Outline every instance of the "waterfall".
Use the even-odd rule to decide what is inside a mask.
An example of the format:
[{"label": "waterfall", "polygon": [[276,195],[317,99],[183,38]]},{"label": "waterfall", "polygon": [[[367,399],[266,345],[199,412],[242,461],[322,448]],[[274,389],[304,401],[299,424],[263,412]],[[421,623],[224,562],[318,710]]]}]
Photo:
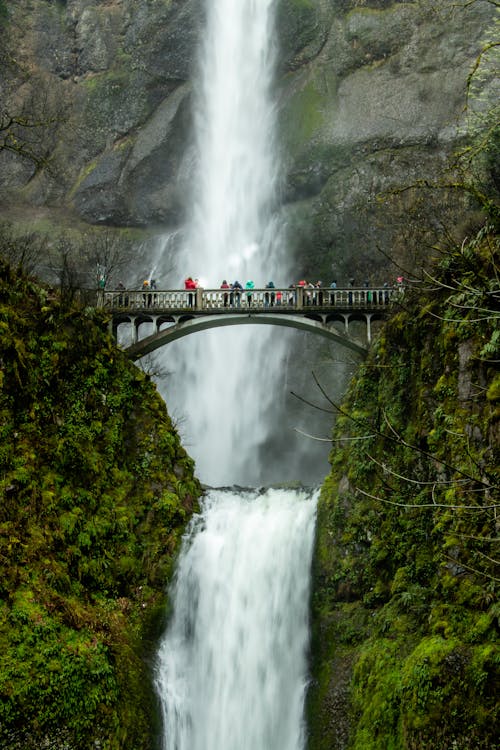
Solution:
[{"label": "waterfall", "polygon": [[194,520],[179,563],[173,592],[174,614],[160,650],[157,689],[161,696],[164,716],[164,750],[301,750],[304,746],[303,714],[308,626],[309,580],[316,500],[305,493],[270,490],[262,494],[214,491],[205,499],[203,514]]},{"label": "waterfall", "polygon": [[[163,750],[304,750],[303,710],[307,668],[309,581],[317,494],[304,491],[233,491],[212,489],[204,497],[200,514],[194,517],[184,541],[171,594],[173,613],[159,649],[155,684],[163,711]],[[219,287],[222,281],[253,281],[259,289],[272,279],[282,285],[289,272],[284,259],[282,232],[275,217],[279,178],[274,137],[275,115],[271,97],[274,63],[274,0],[206,0],[206,25],[200,57],[199,87],[195,96],[196,141],[199,165],[191,217],[177,261],[172,287],[188,276],[198,277],[203,286]],[[170,411],[187,414],[182,436],[196,462],[197,473],[205,483],[216,486],[233,484],[259,486],[263,472],[262,448],[283,384],[286,335],[261,326],[237,327],[192,336],[168,346],[168,361],[175,367],[165,390]]]},{"label": "waterfall", "polygon": [[[263,288],[269,280],[289,284],[282,233],[277,216],[279,173],[275,133],[275,108],[272,98],[275,56],[274,0],[206,0],[206,26],[202,33],[198,82],[194,96],[197,167],[184,243],[175,257],[175,269],[170,276],[172,288],[179,287],[188,275],[198,279],[205,288],[218,288],[223,280],[245,282],[252,279],[256,288]],[[170,377],[164,389],[169,405],[175,413],[185,415],[182,431],[184,440],[196,462],[198,473],[206,483],[215,486],[234,483],[257,486],[262,480],[262,467],[259,452],[265,440],[280,389],[278,383],[284,375],[285,335],[265,326],[238,326],[205,332],[170,345],[168,353]]]},{"label": "waterfall", "polygon": [[194,198],[194,209],[186,244],[186,260],[199,270],[208,286],[218,287],[223,279],[245,281],[255,275],[278,269],[275,253],[280,251],[279,240],[271,220],[272,210],[275,206],[278,175],[275,142],[275,119],[272,101],[272,85],[274,70],[274,47],[273,0],[210,0],[204,41],[201,52],[200,83],[196,99],[195,124],[199,162],[198,189]]}]

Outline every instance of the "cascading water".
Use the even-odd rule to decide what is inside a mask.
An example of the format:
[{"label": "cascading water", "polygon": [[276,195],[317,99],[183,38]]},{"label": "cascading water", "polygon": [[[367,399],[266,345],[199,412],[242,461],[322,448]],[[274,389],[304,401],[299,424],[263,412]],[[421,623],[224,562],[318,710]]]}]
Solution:
[{"label": "cascading water", "polygon": [[315,503],[308,494],[269,490],[260,496],[254,493],[213,492],[206,498],[203,515],[195,520],[178,568],[174,594],[175,612],[159,654],[158,689],[163,698],[165,750],[299,750],[303,747],[303,703],[305,688],[309,574],[314,526]]},{"label": "cascading water", "polygon": [[200,80],[195,118],[199,159],[199,186],[194,203],[194,212],[185,249],[187,262],[198,268],[210,285],[218,286],[223,277],[238,278],[244,282],[254,274],[277,270],[282,258],[273,258],[273,254],[280,251],[280,240],[271,224],[272,210],[275,206],[278,175],[275,142],[275,115],[271,100],[271,91],[274,68],[274,47],[273,0],[210,0],[201,58]]},{"label": "cascading water", "polygon": [[[263,491],[210,490],[184,541],[171,594],[174,611],[158,654],[156,684],[163,712],[163,750],[304,750],[303,708],[307,668],[309,578],[314,532],[316,493],[270,489]],[[207,0],[207,24],[201,58],[195,122],[199,157],[198,189],[193,200],[193,213],[172,285],[179,284],[179,274],[197,276],[212,288],[224,280],[254,281],[259,288],[275,276],[280,283],[288,272],[283,256],[283,244],[277,221],[273,220],[278,184],[274,138],[274,114],[270,96],[274,61],[273,24],[275,0]],[[237,327],[190,337],[168,347],[168,360],[176,364],[166,394],[170,409],[185,412],[199,477],[210,485],[259,485],[262,472],[258,449],[266,436],[267,414],[275,396],[284,352],[284,336],[264,327]]]},{"label": "cascading water", "polygon": [[[218,288],[224,279],[229,282],[253,280],[257,288],[263,288],[270,279],[282,284],[288,274],[279,222],[275,219],[279,177],[275,132],[275,108],[271,102],[275,55],[274,0],[206,0],[207,15],[200,55],[199,82],[195,95],[195,125],[198,168],[193,192],[191,216],[169,285],[176,289],[189,274],[207,288]],[[207,484],[214,486],[236,482],[240,484],[260,484],[262,475],[258,451],[265,439],[268,421],[266,417],[272,410],[284,354],[283,336],[270,327],[239,327],[205,332],[169,346],[168,359],[175,364],[168,382],[168,404],[175,412],[185,414],[184,437],[196,462],[198,472]]]}]

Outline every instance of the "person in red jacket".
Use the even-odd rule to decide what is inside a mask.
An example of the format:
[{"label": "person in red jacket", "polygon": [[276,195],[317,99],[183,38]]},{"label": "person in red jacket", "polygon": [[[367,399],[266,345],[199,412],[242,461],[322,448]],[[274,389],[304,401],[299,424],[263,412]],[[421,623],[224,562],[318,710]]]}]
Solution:
[{"label": "person in red jacket", "polygon": [[[223,301],[224,307],[228,307],[229,298],[229,294],[225,293],[223,296]],[[228,282],[224,279],[220,287],[222,289],[229,289],[231,288]]]},{"label": "person in red jacket", "polygon": [[[190,276],[185,279],[184,284],[186,290],[194,290],[196,289],[196,285],[194,280]],[[188,305],[191,307],[195,306],[194,305],[194,295],[191,291],[188,295]]]}]

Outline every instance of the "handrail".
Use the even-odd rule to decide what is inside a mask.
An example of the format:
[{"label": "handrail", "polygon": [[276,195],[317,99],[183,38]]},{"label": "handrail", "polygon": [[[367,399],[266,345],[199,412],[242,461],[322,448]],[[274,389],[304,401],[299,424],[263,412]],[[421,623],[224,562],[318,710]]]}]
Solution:
[{"label": "handrail", "polygon": [[236,289],[219,289],[169,290],[114,290],[98,292],[97,306],[116,311],[127,311],[142,310],[164,312],[220,313],[227,312],[242,312],[250,310],[254,312],[285,311],[331,310],[333,308],[376,309],[387,305],[402,293],[402,289],[388,287],[366,288],[311,288],[298,287],[292,288]]}]

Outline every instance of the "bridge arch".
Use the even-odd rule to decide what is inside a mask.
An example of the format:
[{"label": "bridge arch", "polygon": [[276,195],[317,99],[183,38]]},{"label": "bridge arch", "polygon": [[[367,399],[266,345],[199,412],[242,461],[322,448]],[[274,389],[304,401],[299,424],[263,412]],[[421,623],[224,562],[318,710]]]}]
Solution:
[{"label": "bridge arch", "polygon": [[[156,332],[141,339],[136,338],[133,344],[124,349],[132,360],[136,360],[158,349],[167,344],[191,334],[215,328],[238,325],[271,325],[288,327],[311,332],[329,339],[363,356],[367,354],[367,348],[356,342],[345,333],[339,333],[335,328],[324,321],[320,315],[286,315],[269,313],[265,314],[255,314],[249,313],[245,315],[228,313],[224,315],[197,316],[186,314],[180,316],[164,315],[121,315],[114,318],[113,323],[115,331],[120,323],[129,322],[135,327],[137,337],[137,330],[140,325],[147,322],[155,325]],[[162,330],[160,326],[169,322],[174,324]]]},{"label": "bridge arch", "polygon": [[[226,290],[217,289],[175,290],[154,290],[131,291],[123,289],[99,293],[98,306],[110,311],[110,328],[116,339],[121,323],[129,323],[133,329],[133,342],[124,349],[134,360],[186,335],[213,328],[237,325],[259,324],[283,326],[311,332],[321,335],[364,356],[372,337],[372,322],[385,319],[392,302],[400,298],[403,290],[377,289],[305,289],[299,286],[294,288],[272,289],[254,289],[250,292],[236,289]],[[365,325],[367,346],[362,345],[352,334],[349,324],[360,321]],[[146,322],[154,327],[154,333],[140,338],[139,329]]]}]

